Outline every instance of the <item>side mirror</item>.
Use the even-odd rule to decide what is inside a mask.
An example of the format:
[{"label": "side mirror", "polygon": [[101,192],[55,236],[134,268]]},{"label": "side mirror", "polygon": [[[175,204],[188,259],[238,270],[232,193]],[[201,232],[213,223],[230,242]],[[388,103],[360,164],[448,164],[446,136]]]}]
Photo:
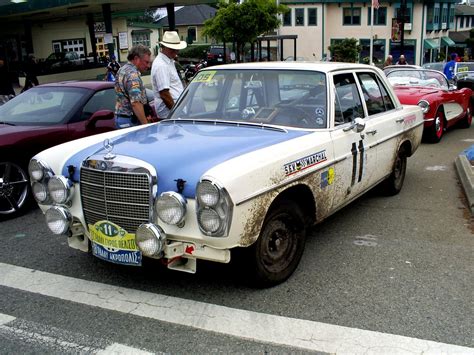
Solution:
[{"label": "side mirror", "polygon": [[87,120],[86,125],[87,128],[91,128],[95,126],[96,122],[100,120],[110,120],[114,118],[114,114],[115,113],[110,110],[101,110],[97,111]]}]

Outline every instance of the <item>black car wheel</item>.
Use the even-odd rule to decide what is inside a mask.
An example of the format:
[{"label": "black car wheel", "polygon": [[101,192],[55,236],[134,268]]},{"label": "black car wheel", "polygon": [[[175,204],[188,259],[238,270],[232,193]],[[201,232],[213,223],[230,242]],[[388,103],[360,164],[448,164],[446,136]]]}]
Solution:
[{"label": "black car wheel", "polygon": [[404,182],[406,172],[407,162],[407,157],[405,152],[402,148],[398,152],[393,166],[391,175],[382,183],[382,190],[386,195],[391,196],[398,194],[401,190]]},{"label": "black car wheel", "polygon": [[0,218],[5,217],[13,217],[23,212],[28,203],[30,191],[28,176],[27,172],[20,166],[12,162],[0,162]]},{"label": "black car wheel", "polygon": [[268,287],[279,284],[287,279],[296,269],[302,256],[305,244],[306,233],[305,220],[304,215],[299,206],[295,203],[291,201],[282,201],[268,213],[257,241],[250,247],[248,251],[250,255],[247,259],[251,281],[254,286],[261,287]]}]

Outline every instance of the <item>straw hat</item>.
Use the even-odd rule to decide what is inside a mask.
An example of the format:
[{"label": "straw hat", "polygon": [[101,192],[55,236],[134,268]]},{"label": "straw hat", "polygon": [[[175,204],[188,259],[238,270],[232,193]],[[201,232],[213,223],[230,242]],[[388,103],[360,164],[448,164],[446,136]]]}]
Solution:
[{"label": "straw hat", "polygon": [[163,36],[163,40],[159,42],[161,45],[172,49],[179,50],[183,49],[187,47],[187,43],[184,41],[180,41],[179,34],[175,31],[166,31]]}]

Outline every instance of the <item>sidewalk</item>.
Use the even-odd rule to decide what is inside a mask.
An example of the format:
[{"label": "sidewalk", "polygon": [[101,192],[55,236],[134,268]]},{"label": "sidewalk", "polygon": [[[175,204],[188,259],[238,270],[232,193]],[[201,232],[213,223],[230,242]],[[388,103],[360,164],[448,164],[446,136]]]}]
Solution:
[{"label": "sidewalk", "polygon": [[462,185],[465,192],[470,210],[472,215],[474,215],[474,145],[473,145],[458,155],[455,161],[455,165]]}]

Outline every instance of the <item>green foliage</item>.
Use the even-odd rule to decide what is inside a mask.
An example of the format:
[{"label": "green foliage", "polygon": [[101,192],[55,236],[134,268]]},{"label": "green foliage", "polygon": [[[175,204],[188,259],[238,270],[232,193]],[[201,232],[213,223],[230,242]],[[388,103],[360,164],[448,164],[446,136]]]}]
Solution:
[{"label": "green foliage", "polygon": [[346,38],[346,39],[339,41],[328,47],[328,48],[331,53],[332,59],[333,61],[354,63],[358,61],[359,55],[361,51],[362,47],[358,44],[358,40],[354,38]]},{"label": "green foliage", "polygon": [[224,42],[229,43],[236,42],[238,47],[241,48],[247,43],[251,43],[255,42],[258,36],[274,30],[280,26],[281,22],[276,15],[285,13],[289,10],[287,6],[282,4],[278,5],[275,0],[247,0],[241,4],[233,2],[228,3],[221,1],[218,6],[218,10],[214,17],[205,21],[203,35],[208,36],[221,43]]},{"label": "green foliage", "polygon": [[200,59],[205,57],[205,55],[209,49],[210,45],[206,44],[207,45],[188,45],[188,47],[179,51],[179,57],[186,58],[198,58]]}]

